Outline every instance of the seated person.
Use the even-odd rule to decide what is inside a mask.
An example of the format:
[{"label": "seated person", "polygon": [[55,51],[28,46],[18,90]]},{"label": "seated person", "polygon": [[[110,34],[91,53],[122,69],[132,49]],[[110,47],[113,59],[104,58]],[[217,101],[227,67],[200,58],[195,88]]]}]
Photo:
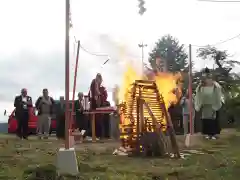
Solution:
[{"label": "seated person", "polygon": [[105,107],[110,106],[109,102],[107,100],[108,96],[106,88],[104,86],[100,86],[99,91],[100,89],[100,105],[101,107]]},{"label": "seated person", "polygon": [[78,100],[75,101],[75,105],[74,108],[76,116],[76,123],[77,127],[81,133],[83,135],[84,135],[87,129],[87,123],[85,117],[84,113],[83,115],[84,107],[84,100],[83,98],[84,96],[82,92],[79,92],[78,95]]}]

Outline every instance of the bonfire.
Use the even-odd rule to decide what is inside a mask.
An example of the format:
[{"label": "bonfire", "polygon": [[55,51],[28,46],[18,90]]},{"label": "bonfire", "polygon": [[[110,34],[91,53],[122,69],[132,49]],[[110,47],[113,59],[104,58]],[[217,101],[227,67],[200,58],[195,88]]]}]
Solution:
[{"label": "bonfire", "polygon": [[120,123],[122,145],[125,149],[124,154],[129,148],[131,152],[142,151],[146,154],[146,149],[153,146],[154,141],[149,141],[155,138],[157,142],[158,137],[162,137],[162,139],[158,141],[159,143],[161,154],[171,152],[168,151],[169,145],[165,139],[163,133],[168,131],[173,148],[172,148],[175,154],[179,154],[175,137],[175,133],[167,110],[172,105],[176,104],[181,96],[182,91],[181,77],[179,73],[172,73],[154,72],[148,69],[140,75],[132,66],[128,65],[123,77],[123,84],[119,87],[118,97],[120,105],[121,120]]}]

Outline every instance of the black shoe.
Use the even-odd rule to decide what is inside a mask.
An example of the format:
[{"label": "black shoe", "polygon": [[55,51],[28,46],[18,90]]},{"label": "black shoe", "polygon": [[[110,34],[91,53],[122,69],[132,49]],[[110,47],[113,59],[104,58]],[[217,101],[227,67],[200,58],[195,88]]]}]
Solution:
[{"label": "black shoe", "polygon": [[16,135],[18,136],[15,137],[22,139],[24,137],[20,136]]},{"label": "black shoe", "polygon": [[23,139],[28,140],[28,137],[23,137]]}]

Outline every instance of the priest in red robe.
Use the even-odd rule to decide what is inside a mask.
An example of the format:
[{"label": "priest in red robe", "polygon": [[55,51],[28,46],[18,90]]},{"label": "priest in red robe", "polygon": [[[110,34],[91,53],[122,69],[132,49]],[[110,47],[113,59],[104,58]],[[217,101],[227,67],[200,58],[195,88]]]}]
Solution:
[{"label": "priest in red robe", "polygon": [[96,76],[96,78],[92,80],[90,87],[89,95],[90,101],[90,109],[93,110],[99,107],[100,107],[101,100],[100,99],[100,88],[102,81],[102,77],[100,73],[99,72]]},{"label": "priest in red robe", "polygon": [[[102,83],[102,77],[100,73],[99,73],[95,76],[97,77],[93,79],[90,86],[89,96],[90,104],[90,110],[93,111],[97,108],[101,106],[101,98],[100,87]],[[95,131],[98,138],[102,137],[102,121],[101,114],[96,114],[95,117],[96,130]]]}]

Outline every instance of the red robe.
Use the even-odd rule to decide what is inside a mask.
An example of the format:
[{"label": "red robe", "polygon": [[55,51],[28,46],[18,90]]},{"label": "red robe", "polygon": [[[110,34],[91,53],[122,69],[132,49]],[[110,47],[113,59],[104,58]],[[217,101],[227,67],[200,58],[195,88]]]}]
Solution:
[{"label": "red robe", "polygon": [[90,103],[90,107],[91,109],[95,109],[100,106],[100,90],[98,85],[95,79],[93,79],[90,86],[89,97]]},{"label": "red robe", "polygon": [[101,106],[105,106],[104,105],[107,101],[108,96],[106,88],[104,86],[100,86],[99,91],[100,89],[100,96]]}]

